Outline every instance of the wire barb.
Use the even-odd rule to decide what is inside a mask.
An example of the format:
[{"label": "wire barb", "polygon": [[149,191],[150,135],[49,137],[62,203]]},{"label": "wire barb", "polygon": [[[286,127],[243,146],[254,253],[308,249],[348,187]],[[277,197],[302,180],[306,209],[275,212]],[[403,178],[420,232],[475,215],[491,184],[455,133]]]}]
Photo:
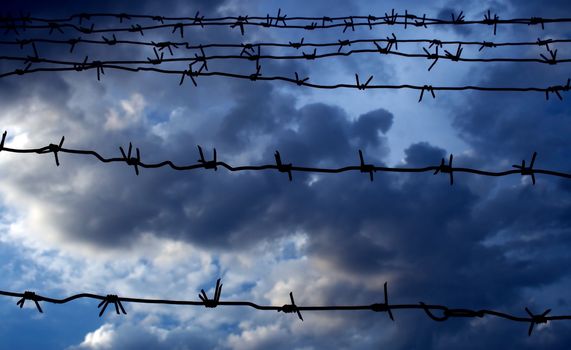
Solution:
[{"label": "wire barb", "polygon": [[372,81],[373,77],[374,76],[370,76],[366,82],[362,84],[360,83],[358,74],[355,74],[356,84],[358,90],[365,90],[370,82]]},{"label": "wire barb", "polygon": [[62,151],[62,146],[64,142],[65,138],[63,135],[58,145],[51,143],[46,147],[45,147],[37,152],[37,153],[42,154],[49,153],[53,153],[55,158],[56,166],[60,167],[58,166],[60,165],[59,161],[58,152]]},{"label": "wire barb", "polygon": [[453,180],[453,171],[454,171],[452,166],[453,156],[454,155],[450,154],[449,161],[447,165],[446,166],[444,158],[441,159],[441,163],[440,164],[433,174],[433,175],[437,175],[439,173],[445,174],[449,174],[450,181],[450,185],[453,185],[454,181]]},{"label": "wire barb", "polygon": [[217,159],[217,153],[216,148],[213,148],[213,160],[209,161],[206,161],[204,155],[203,151],[200,145],[197,145],[199,152],[200,158],[197,162],[201,163],[204,169],[213,169],[217,172],[217,164],[218,166]]},{"label": "wire barb", "polygon": [[537,324],[545,324],[549,321],[546,318],[547,314],[551,312],[551,309],[548,309],[541,314],[536,315],[531,312],[526,306],[525,310],[531,318],[530,326],[529,327],[528,332],[528,336],[531,336],[533,329],[534,325]]},{"label": "wire barb", "polygon": [[214,308],[218,306],[220,299],[222,287],[222,284],[220,283],[221,279],[219,278],[216,283],[216,285],[213,299],[209,299],[207,295],[204,290],[205,289],[201,289],[201,293],[198,295],[204,304],[205,307],[210,308]]},{"label": "wire barb", "polygon": [[[425,90],[430,92],[434,100],[436,96],[435,95],[434,89],[432,85],[424,85],[421,90],[420,96],[418,101],[419,103],[422,101],[424,93]],[[428,69],[430,70],[430,69],[432,66]],[[434,63],[433,64],[434,66]]]},{"label": "wire barb", "polygon": [[16,304],[21,308],[23,307],[26,300],[34,301],[35,305],[37,309],[40,313],[44,313],[39,303],[39,300],[43,300],[37,296],[36,296],[35,292],[27,291],[25,291],[22,297]]},{"label": "wire barb", "polygon": [[110,303],[114,304],[116,312],[116,314],[120,315],[119,307],[123,314],[127,314],[121,302],[120,298],[116,295],[112,294],[108,294],[107,296],[103,298],[103,300],[99,303],[98,308],[101,308],[101,311],[99,313],[99,317],[101,317]]},{"label": "wire barb", "polygon": [[520,169],[521,175],[523,176],[530,175],[532,179],[532,183],[534,186],[536,182],[535,177],[535,172],[533,168],[534,164],[537,154],[537,152],[534,152],[531,159],[530,166],[528,167],[525,166],[525,160],[522,160],[522,161],[521,165],[512,165],[513,168]]},{"label": "wire barb", "polygon": [[360,164],[360,172],[363,173],[369,173],[370,177],[370,181],[373,182],[373,172],[377,171],[376,170],[373,164],[365,164],[363,155],[361,150],[359,149],[358,154],[359,152]]},{"label": "wire barb", "polygon": [[283,305],[279,310],[278,308],[278,312],[291,313],[297,313],[298,318],[303,322],[303,318],[299,309],[294,300],[293,294],[294,293],[290,292],[290,296],[291,304],[287,304]]},{"label": "wire barb", "polygon": [[140,152],[139,148],[136,148],[136,157],[132,157],[131,155],[132,149],[132,145],[130,141],[127,154],[126,155],[121,145],[119,148],[124,160],[127,165],[132,166],[134,167],[136,175],[137,175],[138,177],[139,173],[138,167],[141,162],[140,159]]},{"label": "wire barb", "polygon": [[493,19],[490,10],[488,10],[486,15],[485,13],[484,16],[484,20],[483,22],[488,25],[493,25],[493,34],[496,35],[496,31],[499,18],[500,17],[496,14],[493,15]]},{"label": "wire barb", "polygon": [[384,285],[384,303],[377,303],[373,304],[370,306],[372,311],[377,312],[387,312],[391,320],[394,321],[394,317],[391,310],[388,300],[388,291],[387,282],[385,282]]},{"label": "wire barb", "polygon": [[287,164],[283,164],[281,158],[280,152],[276,150],[274,155],[277,168],[279,172],[284,172],[288,173],[288,177],[290,182],[293,180],[292,175],[292,165],[291,163]]}]

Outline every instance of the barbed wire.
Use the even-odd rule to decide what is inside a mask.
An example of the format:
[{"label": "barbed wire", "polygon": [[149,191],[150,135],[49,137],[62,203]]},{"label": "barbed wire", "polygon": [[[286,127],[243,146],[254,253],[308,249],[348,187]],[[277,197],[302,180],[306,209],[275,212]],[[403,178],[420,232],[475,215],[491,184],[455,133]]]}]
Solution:
[{"label": "barbed wire", "polygon": [[400,84],[396,85],[384,84],[370,84],[374,76],[370,75],[365,83],[361,83],[358,74],[355,74],[355,84],[344,83],[334,84],[319,84],[308,82],[309,77],[300,78],[296,71],[293,78],[279,75],[273,76],[262,76],[260,64],[256,64],[256,71],[251,74],[242,74],[220,71],[207,71],[206,62],[201,62],[202,66],[195,71],[190,63],[189,69],[181,70],[171,70],[153,67],[129,67],[118,65],[106,64],[102,61],[96,60],[89,62],[86,55],[84,61],[73,67],[53,68],[31,68],[32,62],[28,63],[24,69],[17,69],[13,71],[0,74],[0,78],[43,72],[78,72],[95,69],[97,73],[97,79],[100,80],[106,69],[111,69],[132,72],[153,72],[180,76],[179,86],[183,84],[185,77],[189,77],[194,86],[198,86],[197,77],[221,77],[254,81],[283,81],[301,86],[319,89],[338,89],[342,88],[362,90],[369,90],[374,89],[389,90],[408,89],[420,91],[419,103],[421,102],[425,91],[431,93],[432,97],[436,98],[435,91],[464,91],[469,90],[487,92],[537,92],[544,93],[546,100],[549,100],[549,94],[555,94],[559,99],[563,100],[561,93],[569,91],[571,82],[569,78],[565,85],[553,85],[545,87],[530,87],[496,86],[491,87],[470,85],[460,86],[443,86]]},{"label": "barbed wire", "polygon": [[[372,49],[353,49],[345,51],[340,51],[347,46],[351,46],[350,42],[341,40],[336,44],[338,51],[318,53],[316,49],[310,54],[304,52],[294,55],[261,54],[261,46],[257,46],[257,51],[250,45],[241,45],[240,53],[230,54],[205,55],[204,47],[199,46],[195,50],[199,52],[193,57],[180,57],[164,58],[164,52],[160,52],[153,46],[154,57],[149,57],[145,60],[112,60],[98,61],[103,64],[116,65],[157,65],[165,63],[182,62],[196,63],[217,60],[245,60],[250,61],[271,60],[315,60],[334,57],[346,57],[358,54],[392,55],[409,58],[419,58],[433,60],[430,70],[439,59],[457,62],[486,63],[501,62],[508,63],[538,63],[550,65],[555,65],[559,63],[570,63],[571,59],[556,58],[558,50],[547,49],[545,53],[540,53],[537,58],[523,57],[508,57],[476,58],[462,57],[463,46],[459,44],[454,54],[447,50],[439,52],[440,45],[436,45],[433,53],[427,51],[433,46],[434,41],[429,48],[423,47],[424,53],[406,53],[393,50],[393,46],[398,47],[398,41],[395,37],[388,41],[387,47],[381,47],[375,41]],[[39,57],[37,49],[34,45],[34,56],[0,56],[0,60],[11,61],[19,61],[25,63],[47,63],[56,65],[77,66],[83,62],[59,60]],[[291,43],[290,47],[298,48],[296,43]]]},{"label": "barbed wire", "polygon": [[[260,27],[269,28],[314,30],[319,29],[342,28],[344,33],[348,30],[355,31],[355,27],[366,27],[371,30],[379,25],[412,27],[425,28],[436,25],[481,25],[492,26],[494,35],[497,31],[497,26],[506,24],[521,25],[540,25],[543,30],[548,23],[571,23],[571,18],[549,18],[537,17],[502,19],[488,10],[480,20],[466,20],[463,10],[459,14],[451,13],[451,20],[428,18],[425,14],[421,17],[413,14],[405,10],[405,14],[400,14],[393,9],[389,15],[386,11],[384,15],[353,16],[331,17],[327,16],[315,17],[289,17],[278,9],[276,17],[268,14],[264,17],[244,15],[208,18],[197,12],[194,17],[170,17],[155,15],[148,15],[117,13],[86,13],[76,14],[60,19],[39,18],[21,14],[20,17],[5,16],[0,19],[0,23],[4,23],[0,28],[18,33],[18,30],[38,29],[49,30],[50,34],[55,31],[62,33],[64,29],[72,29],[78,32],[89,34],[94,33],[125,32],[141,32],[162,28],[171,29],[173,33],[178,31],[183,38],[185,27],[193,27],[226,26],[233,29],[238,28],[244,36],[246,27]],[[84,20],[91,21],[91,19],[100,17],[117,18],[120,23],[134,19],[142,19],[151,20],[161,24],[144,26],[137,24],[126,27],[96,29],[93,24],[90,28],[82,26]],[[79,25],[66,23],[78,19]],[[32,25],[33,21],[46,23],[42,25]],[[176,21],[176,23],[165,23],[165,21]]]},{"label": "barbed wire", "polygon": [[167,166],[178,171],[189,171],[199,169],[212,169],[217,171],[219,166],[232,172],[276,170],[282,173],[287,173],[289,180],[293,180],[292,172],[321,173],[335,174],[358,171],[369,175],[370,181],[374,180],[373,173],[418,173],[431,172],[435,175],[441,173],[449,176],[450,185],[454,184],[454,173],[467,173],[484,176],[498,177],[517,174],[531,177],[534,186],[536,182],[535,174],[540,174],[571,179],[571,173],[567,173],[558,171],[534,168],[537,152],[533,153],[528,167],[526,161],[522,160],[521,165],[513,165],[513,169],[502,171],[491,171],[462,167],[452,167],[453,155],[451,154],[447,162],[442,158],[440,164],[429,166],[412,168],[376,166],[365,162],[362,150],[358,150],[359,160],[359,165],[353,165],[337,168],[328,168],[301,166],[295,166],[291,163],[283,163],[279,150],[275,152],[274,157],[275,163],[271,164],[257,165],[233,166],[217,159],[217,151],[214,147],[212,159],[207,160],[201,146],[197,146],[199,157],[197,163],[186,165],[178,165],[169,160],[162,161],[158,163],[146,163],[141,160],[141,153],[139,147],[134,150],[131,142],[126,151],[119,146],[121,157],[107,158],[92,150],[69,149],[62,146],[66,137],[62,137],[58,144],[50,144],[44,147],[29,149],[17,149],[4,146],[8,132],[4,132],[0,144],[0,152],[47,154],[53,154],[57,166],[60,166],[59,153],[90,155],[95,157],[101,162],[106,163],[121,162],[133,167],[137,176],[142,168],[159,168]]},{"label": "barbed wire", "polygon": [[[38,311],[44,313],[39,302],[45,302],[55,304],[65,304],[78,299],[90,299],[101,300],[98,305],[100,318],[105,312],[110,303],[114,305],[116,314],[128,314],[121,303],[152,304],[183,306],[203,306],[207,308],[212,308],[228,306],[245,306],[261,311],[274,311],[286,313],[295,313],[302,322],[303,320],[302,312],[329,311],[370,311],[387,313],[391,320],[395,321],[393,310],[422,310],[432,320],[438,322],[446,321],[452,318],[474,318],[493,317],[515,322],[529,323],[528,336],[531,336],[534,326],[552,321],[571,320],[571,315],[563,315],[547,316],[552,310],[548,309],[540,314],[534,314],[528,307],[524,308],[528,316],[518,316],[504,312],[486,309],[475,310],[466,308],[454,308],[443,305],[429,304],[422,302],[411,304],[389,304],[387,282],[384,283],[384,301],[366,305],[338,305],[304,306],[296,304],[292,292],[289,293],[291,304],[285,304],[281,306],[257,304],[249,301],[220,301],[222,286],[219,278],[216,283],[214,296],[210,299],[203,288],[198,295],[201,301],[156,299],[121,297],[115,294],[100,295],[91,293],[80,293],[61,299],[43,296],[30,291],[22,293],[7,291],[0,291],[1,296],[20,298],[17,304],[21,309],[27,301],[33,301]],[[442,316],[434,314],[438,311]]]},{"label": "barbed wire", "polygon": [[308,42],[302,37],[299,42],[291,42],[286,43],[272,42],[242,43],[238,44],[224,43],[219,43],[193,44],[187,41],[155,41],[121,40],[114,36],[108,38],[103,35],[101,40],[87,39],[80,37],[62,40],[42,38],[32,38],[9,40],[0,40],[0,45],[17,45],[22,49],[26,46],[40,43],[70,46],[70,53],[79,44],[88,44],[109,46],[122,45],[133,45],[154,47],[161,51],[167,49],[173,56],[173,49],[183,48],[189,50],[195,50],[213,48],[235,48],[244,50],[248,50],[260,47],[277,47],[298,49],[304,47],[337,47],[350,46],[354,44],[397,43],[422,43],[430,45],[429,48],[435,45],[441,47],[448,45],[479,46],[481,50],[485,48],[507,47],[514,46],[546,46],[549,50],[549,44],[566,44],[571,43],[571,39],[541,39],[539,38],[535,41],[523,41],[507,42],[485,41],[442,40],[438,39],[408,39],[384,38],[344,40],[339,39],[335,42],[316,43]]}]

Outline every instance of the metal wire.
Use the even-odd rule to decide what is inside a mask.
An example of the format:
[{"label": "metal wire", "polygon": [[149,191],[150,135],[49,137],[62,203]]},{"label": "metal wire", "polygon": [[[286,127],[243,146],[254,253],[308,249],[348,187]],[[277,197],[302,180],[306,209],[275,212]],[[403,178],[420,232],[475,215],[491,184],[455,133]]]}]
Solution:
[{"label": "metal wire", "polygon": [[[544,324],[550,321],[556,321],[571,320],[571,315],[564,315],[548,316],[552,309],[545,310],[542,314],[533,314],[528,307],[523,308],[529,316],[518,316],[504,312],[486,309],[475,310],[466,308],[454,308],[443,305],[421,303],[409,304],[389,304],[388,297],[387,282],[384,283],[384,301],[366,305],[340,305],[302,306],[296,304],[291,291],[289,295],[291,303],[282,306],[266,305],[261,305],[248,301],[220,301],[222,286],[218,278],[213,298],[209,298],[203,289],[199,295],[201,301],[179,300],[155,299],[124,297],[113,294],[101,295],[89,293],[80,293],[61,299],[43,296],[30,291],[22,293],[7,291],[0,291],[1,296],[21,298],[16,304],[22,308],[26,300],[34,301],[38,312],[43,313],[39,302],[46,302],[56,304],[65,304],[78,299],[93,299],[101,301],[97,307],[101,309],[99,313],[100,318],[109,304],[114,304],[116,314],[126,313],[122,303],[157,304],[183,306],[203,306],[207,308],[215,308],[221,306],[245,306],[261,311],[273,311],[297,314],[298,318],[303,321],[302,312],[331,311],[363,311],[386,312],[391,320],[395,321],[393,310],[422,310],[433,321],[442,322],[454,318],[473,318],[494,317],[514,322],[529,323],[528,336],[531,335],[535,325]],[[435,314],[436,311],[442,315]]]},{"label": "metal wire", "polygon": [[[502,19],[496,14],[492,15],[489,10],[481,20],[466,20],[463,11],[457,14],[451,13],[451,19],[447,20],[414,15],[406,10],[404,14],[399,14],[393,10],[383,16],[369,15],[365,16],[319,17],[289,17],[279,9],[276,17],[268,14],[264,17],[247,15],[210,18],[201,15],[198,11],[194,17],[171,17],[152,15],[145,15],[118,13],[84,13],[72,15],[66,18],[57,19],[39,18],[29,15],[17,17],[7,16],[0,18],[1,29],[18,33],[18,30],[39,29],[63,33],[65,28],[84,33],[138,32],[142,34],[146,31],[163,28],[172,29],[173,33],[178,31],[183,38],[185,27],[194,27],[225,26],[239,29],[243,36],[246,27],[260,27],[269,28],[314,30],[319,29],[342,28],[344,33],[348,30],[354,31],[356,27],[366,27],[371,30],[378,25],[411,27],[425,28],[436,25],[484,25],[491,26],[495,35],[498,25],[512,24],[517,25],[540,25],[543,30],[548,23],[571,23],[571,18],[546,18],[538,17]],[[136,19],[152,20],[161,24],[142,26],[138,24],[134,24],[129,27],[106,28],[102,29],[82,26],[83,21],[99,17],[116,18],[121,22]],[[79,25],[68,23],[74,20],[79,20]],[[33,21],[44,23],[39,25],[32,25]],[[173,20],[177,23],[164,23]]]},{"label": "metal wire", "polygon": [[372,164],[367,164],[361,150],[358,151],[359,159],[359,165],[353,165],[337,168],[327,168],[300,166],[295,166],[290,163],[286,164],[282,162],[281,154],[277,150],[274,155],[275,164],[233,166],[217,159],[217,153],[214,147],[212,159],[207,160],[201,147],[198,146],[199,159],[197,163],[186,165],[176,165],[170,159],[157,163],[146,163],[141,160],[141,153],[138,147],[133,153],[133,147],[130,142],[127,151],[120,147],[121,157],[115,158],[105,158],[95,151],[89,150],[70,149],[62,147],[65,139],[63,136],[58,144],[50,144],[44,147],[29,149],[17,149],[4,146],[7,133],[4,131],[0,145],[0,152],[47,154],[53,154],[58,167],[60,163],[58,153],[63,153],[95,156],[102,163],[122,162],[134,167],[135,173],[139,176],[139,168],[158,168],[167,166],[178,171],[189,171],[199,169],[212,169],[217,170],[219,166],[232,172],[276,170],[283,173],[287,173],[289,180],[293,180],[292,172],[323,173],[334,174],[357,171],[368,174],[371,181],[373,181],[373,174],[377,172],[382,173],[418,173],[431,172],[435,175],[440,173],[448,175],[452,186],[454,182],[454,173],[469,173],[482,176],[500,177],[517,174],[524,176],[530,176],[534,185],[536,181],[535,175],[540,174],[571,179],[571,173],[534,168],[537,152],[533,153],[528,167],[524,159],[520,165],[513,165],[514,169],[496,172],[470,168],[452,166],[453,155],[451,155],[446,163],[443,157],[439,165],[413,168],[376,166]]},{"label": "metal wire", "polygon": [[[0,45],[16,45],[22,47],[28,45],[41,43],[70,46],[76,45],[81,43],[88,44],[112,46],[117,45],[134,45],[155,47],[160,50],[167,48],[201,49],[199,48],[237,48],[242,49],[246,48],[269,47],[297,48],[306,47],[337,47],[346,45],[367,43],[372,44],[377,42],[388,43],[395,41],[391,38],[384,38],[345,40],[339,39],[335,42],[318,43],[304,42],[304,38],[301,38],[300,42],[290,42],[286,43],[272,42],[242,43],[238,44],[224,43],[215,43],[194,45],[188,41],[170,41],[160,42],[137,40],[121,40],[116,37],[112,37],[108,38],[103,35],[101,40],[87,39],[80,37],[63,40],[42,38],[33,38],[9,40],[0,40]],[[398,39],[397,43],[422,43],[432,45],[457,45],[487,47],[534,46],[545,46],[548,44],[566,44],[571,43],[571,39],[539,39],[536,41],[518,41],[510,42],[488,41],[473,41],[451,40],[427,39],[417,38],[419,39]]]}]

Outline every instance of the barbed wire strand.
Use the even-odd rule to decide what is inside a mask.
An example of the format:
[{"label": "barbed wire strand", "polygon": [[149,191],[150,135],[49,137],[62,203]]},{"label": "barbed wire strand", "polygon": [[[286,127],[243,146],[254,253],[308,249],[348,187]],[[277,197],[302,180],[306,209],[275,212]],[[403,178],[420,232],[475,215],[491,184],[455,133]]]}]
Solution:
[{"label": "barbed wire strand", "polygon": [[[446,50],[440,54],[437,46],[434,53],[430,53],[427,49],[423,47],[424,53],[406,53],[393,50],[392,46],[398,42],[395,38],[384,48],[375,43],[375,47],[370,49],[356,49],[341,51],[344,46],[350,46],[348,42],[341,41],[337,44],[339,50],[331,52],[308,54],[304,52],[297,55],[277,55],[256,53],[255,49],[245,50],[245,45],[239,54],[225,54],[209,55],[204,54],[204,47],[199,48],[201,55],[196,54],[192,57],[180,57],[164,58],[164,52],[160,53],[153,47],[155,57],[149,57],[145,60],[112,60],[98,61],[103,64],[110,65],[154,65],[177,62],[203,62],[215,60],[242,60],[246,61],[269,60],[315,60],[334,57],[346,57],[359,54],[391,55],[408,58],[419,58],[433,60],[448,60],[456,62],[487,63],[497,62],[524,63],[538,63],[550,65],[555,65],[559,63],[570,63],[571,59],[557,58],[557,50],[548,50],[535,58],[525,57],[509,57],[475,58],[461,57],[462,50],[461,43],[454,54]],[[19,61],[25,63],[47,63],[56,65],[77,66],[83,62],[58,60],[38,57],[37,53],[33,56],[0,56],[0,60],[11,61]]]},{"label": "barbed wire strand", "polygon": [[194,45],[187,41],[155,41],[121,40],[116,37],[107,38],[103,35],[101,40],[86,39],[79,36],[79,37],[62,40],[42,38],[33,38],[9,40],[0,40],[0,45],[16,45],[23,49],[26,45],[39,44],[49,44],[70,46],[70,51],[74,51],[75,45],[82,44],[111,46],[120,45],[133,45],[154,47],[161,51],[167,48],[173,56],[173,49],[181,48],[182,49],[193,50],[213,48],[228,48],[251,49],[259,47],[277,47],[298,49],[304,47],[338,47],[349,46],[357,44],[392,43],[392,42],[405,43],[422,43],[427,44],[431,47],[435,45],[440,47],[447,45],[480,46],[480,50],[487,47],[491,48],[517,46],[546,46],[549,48],[548,44],[566,44],[571,43],[571,39],[541,39],[539,38],[535,41],[504,42],[488,41],[473,41],[451,40],[429,39],[404,39],[386,38],[343,40],[339,39],[335,42],[316,43],[308,42],[304,42],[304,38],[301,38],[299,42],[291,42],[286,43],[272,42],[243,43],[237,44],[226,43],[194,44]]},{"label": "barbed wire strand", "polygon": [[[552,23],[558,24],[571,22],[571,18],[547,18],[537,17],[502,19],[496,14],[492,15],[489,10],[481,20],[466,20],[462,10],[459,14],[451,13],[451,20],[428,18],[425,14],[421,17],[410,13],[406,10],[404,15],[392,10],[390,14],[385,12],[384,16],[373,16],[375,15],[332,17],[327,16],[315,17],[288,17],[279,10],[277,16],[266,15],[265,17],[244,15],[210,18],[201,15],[198,11],[194,17],[170,17],[155,15],[143,15],[119,13],[84,13],[72,15],[63,19],[52,19],[32,17],[31,15],[17,17],[7,16],[0,18],[0,23],[7,23],[0,28],[18,33],[18,30],[39,29],[49,30],[50,34],[55,31],[63,33],[65,28],[84,33],[141,32],[163,28],[172,29],[173,34],[178,30],[183,38],[185,27],[193,27],[226,26],[239,29],[244,36],[245,27],[260,27],[269,28],[314,30],[319,29],[342,28],[344,33],[348,30],[355,31],[355,27],[366,27],[371,30],[375,27],[380,25],[412,27],[425,28],[436,25],[481,25],[492,26],[494,35],[497,31],[497,26],[506,24],[521,25],[539,25],[545,30],[545,24]],[[134,19],[146,19],[161,23],[157,25],[143,26],[139,24],[134,24],[129,27],[97,29],[93,26],[89,27],[82,26],[83,20],[90,20],[97,17],[117,18],[120,23]],[[67,23],[75,19],[79,19],[79,25]],[[33,21],[47,23],[43,25],[32,25]],[[165,21],[176,21],[176,23],[165,23]]]},{"label": "barbed wire strand", "polygon": [[[292,292],[289,293],[291,304],[285,304],[281,306],[263,305],[248,301],[221,301],[222,284],[218,278],[213,298],[209,298],[204,289],[198,295],[201,301],[156,299],[124,297],[113,294],[101,295],[90,293],[81,293],[60,299],[45,296],[29,291],[22,293],[7,291],[0,291],[1,296],[20,298],[17,304],[21,309],[26,301],[33,301],[38,311],[44,313],[39,302],[45,302],[55,304],[65,304],[80,299],[90,299],[101,300],[98,305],[100,309],[99,316],[103,315],[108,305],[113,303],[117,315],[127,313],[122,303],[176,305],[174,306],[203,306],[207,308],[212,308],[228,306],[245,306],[261,311],[274,311],[286,313],[295,313],[302,322],[303,320],[302,312],[329,311],[370,311],[387,313],[391,320],[396,321],[393,312],[397,310],[421,310],[432,320],[438,322],[446,321],[452,318],[474,318],[493,317],[515,322],[529,323],[528,336],[531,336],[534,326],[552,321],[571,320],[571,315],[547,315],[553,310],[549,309],[540,314],[535,314],[527,307],[523,308],[529,316],[518,316],[504,312],[486,309],[475,310],[466,308],[454,308],[443,305],[429,304],[422,302],[411,304],[395,304],[389,303],[387,282],[384,283],[384,298],[383,302],[364,305],[338,305],[304,306],[296,304]],[[442,316],[434,314],[438,311]]]},{"label": "barbed wire strand", "polygon": [[309,76],[301,79],[295,71],[295,77],[277,76],[263,76],[260,72],[260,66],[256,65],[256,72],[249,75],[219,71],[202,71],[206,68],[205,61],[199,70],[193,70],[191,63],[188,70],[170,70],[153,67],[128,67],[117,65],[105,64],[101,61],[88,62],[86,57],[84,61],[74,67],[54,68],[31,68],[32,62],[23,69],[17,69],[13,71],[0,74],[0,78],[11,76],[19,76],[27,74],[42,72],[78,72],[95,69],[99,81],[104,73],[104,69],[111,69],[132,72],[153,72],[180,76],[179,86],[183,84],[185,77],[190,77],[194,85],[198,87],[197,77],[221,77],[254,81],[282,81],[302,86],[320,89],[338,89],[343,88],[363,90],[379,89],[386,90],[409,89],[421,91],[419,102],[421,103],[424,91],[429,91],[435,97],[434,91],[464,91],[469,90],[487,92],[539,92],[545,94],[545,98],[549,101],[549,94],[555,94],[559,99],[563,100],[562,92],[567,92],[571,87],[569,78],[565,85],[554,85],[546,87],[502,87],[498,86],[490,87],[470,85],[460,86],[448,86],[414,85],[410,84],[390,85],[384,84],[380,85],[370,84],[374,76],[370,76],[365,84],[359,82],[356,74],[356,84],[343,83],[326,85],[308,82]]},{"label": "barbed wire strand", "polygon": [[365,163],[363,152],[359,149],[359,165],[353,165],[337,168],[325,168],[302,166],[295,166],[291,163],[283,164],[280,152],[275,152],[275,163],[271,164],[257,165],[233,166],[217,159],[217,153],[214,147],[212,160],[207,160],[201,147],[198,146],[199,158],[197,163],[186,165],[178,165],[169,160],[162,161],[158,163],[146,163],[141,160],[141,153],[138,147],[133,154],[133,146],[130,142],[127,151],[120,147],[121,157],[105,158],[95,151],[64,148],[63,143],[66,138],[62,137],[59,143],[32,149],[17,149],[4,146],[7,133],[4,131],[0,145],[0,152],[47,154],[54,154],[56,166],[60,166],[59,153],[86,155],[93,156],[103,163],[121,162],[133,167],[137,176],[140,168],[151,169],[155,168],[168,167],[178,171],[189,171],[199,169],[212,169],[217,170],[219,166],[231,172],[276,170],[283,173],[287,173],[289,180],[293,180],[292,172],[319,173],[325,173],[334,174],[357,171],[368,174],[372,182],[374,173],[418,173],[431,172],[435,175],[441,173],[449,176],[451,186],[454,182],[453,173],[468,173],[482,176],[499,177],[517,174],[531,177],[534,186],[536,182],[536,174],[548,175],[562,178],[571,179],[571,173],[534,168],[537,152],[533,153],[528,167],[523,159],[521,165],[513,165],[513,169],[502,171],[491,171],[462,167],[452,167],[453,154],[446,163],[443,157],[439,165],[412,168],[404,167],[391,167],[379,166]]}]

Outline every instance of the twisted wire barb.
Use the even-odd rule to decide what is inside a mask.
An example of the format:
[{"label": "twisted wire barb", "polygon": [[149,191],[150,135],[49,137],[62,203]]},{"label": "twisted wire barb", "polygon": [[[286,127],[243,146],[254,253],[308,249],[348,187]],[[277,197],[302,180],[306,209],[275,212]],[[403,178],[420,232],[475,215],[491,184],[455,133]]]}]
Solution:
[{"label": "twisted wire barb", "polygon": [[[418,173],[431,172],[435,175],[441,173],[449,176],[451,185],[453,185],[453,173],[469,173],[482,176],[499,177],[517,174],[531,177],[534,186],[536,182],[535,174],[540,174],[571,179],[571,173],[534,168],[537,152],[533,153],[528,167],[523,159],[521,165],[513,165],[513,169],[502,171],[489,171],[471,168],[451,166],[453,158],[451,154],[447,165],[443,157],[439,165],[411,168],[378,166],[371,164],[366,164],[362,150],[358,151],[359,165],[352,165],[336,168],[297,166],[291,163],[283,164],[281,155],[277,150],[274,155],[275,164],[232,166],[225,162],[217,160],[217,153],[215,148],[213,152],[213,160],[206,160],[202,148],[198,145],[199,157],[197,163],[186,165],[176,165],[170,159],[156,163],[143,163],[138,147],[136,157],[131,156],[132,146],[130,142],[127,154],[120,146],[121,157],[107,158],[92,150],[69,149],[61,147],[62,140],[59,145],[51,144],[40,148],[18,149],[4,146],[7,132],[4,132],[0,146],[0,152],[47,154],[51,153],[55,155],[63,153],[93,156],[103,163],[121,162],[134,167],[136,175],[139,175],[139,168],[153,169],[167,166],[178,171],[189,171],[199,169],[212,169],[217,170],[219,166],[231,172],[276,170],[281,173],[287,173],[289,180],[293,180],[292,172],[323,173],[335,174],[347,172],[359,172],[369,174],[370,180],[373,181],[373,172],[400,173]],[[59,165],[59,160],[56,156],[56,165]]]},{"label": "twisted wire barb", "polygon": [[[443,322],[453,318],[473,318],[494,317],[514,322],[529,323],[528,336],[531,336],[534,326],[538,324],[544,324],[551,321],[571,320],[571,315],[564,315],[548,316],[552,309],[545,310],[542,314],[533,314],[528,307],[523,308],[529,316],[519,316],[500,311],[485,309],[474,310],[465,308],[453,308],[445,305],[429,304],[422,302],[410,304],[395,304],[389,303],[388,296],[387,282],[384,283],[384,293],[383,302],[364,305],[336,305],[304,306],[296,304],[292,292],[289,293],[291,304],[285,304],[281,306],[273,305],[262,305],[248,301],[221,301],[222,284],[218,278],[216,285],[213,299],[209,299],[203,289],[199,295],[201,301],[139,298],[118,296],[114,294],[101,295],[89,293],[80,293],[61,299],[49,297],[28,291],[22,293],[0,290],[0,296],[22,298],[16,303],[21,308],[26,300],[34,301],[38,311],[44,313],[38,302],[44,302],[61,305],[80,299],[92,299],[100,301],[98,308],[102,308],[99,313],[100,318],[109,304],[113,304],[117,315],[127,314],[122,303],[147,304],[156,304],[182,306],[203,306],[207,308],[234,306],[243,306],[252,308],[259,311],[274,311],[286,313],[295,313],[301,321],[303,321],[302,312],[331,311],[370,311],[387,313],[391,320],[396,321],[393,312],[397,310],[422,310],[432,321]],[[437,311],[441,316],[435,315]]]},{"label": "twisted wire barb", "polygon": [[[366,16],[359,15],[355,16],[331,17],[326,16],[316,17],[288,17],[282,14],[279,8],[277,16],[266,15],[265,17],[244,15],[208,18],[197,14],[193,17],[170,17],[155,15],[148,15],[116,13],[81,13],[58,19],[41,18],[21,15],[20,17],[4,16],[0,18],[0,29],[17,33],[21,30],[36,29],[62,33],[68,29],[87,34],[117,32],[139,32],[142,36],[145,31],[163,28],[172,29],[173,33],[178,30],[183,38],[183,27],[196,27],[225,26],[233,29],[238,28],[243,36],[247,27],[253,27],[314,30],[319,29],[342,28],[344,33],[348,30],[355,31],[355,27],[365,27],[371,30],[377,26],[404,26],[405,30],[409,26],[421,28],[437,25],[485,25],[493,27],[493,34],[496,34],[498,25],[540,25],[543,31],[546,23],[571,23],[571,18],[547,18],[537,17],[502,19],[496,14],[492,16],[489,11],[479,20],[466,20],[462,12],[456,15],[451,13],[451,20],[431,18],[427,18],[425,14],[421,17],[405,11],[405,14],[399,14],[393,10],[388,14],[381,16],[370,15]],[[82,27],[83,20],[90,20],[101,17],[117,18],[121,24],[126,20],[140,19],[149,20],[159,24],[143,26],[139,24],[132,24],[127,27],[106,28]],[[68,23],[79,19],[79,25]],[[40,22],[40,25],[34,25],[33,22]]]}]

